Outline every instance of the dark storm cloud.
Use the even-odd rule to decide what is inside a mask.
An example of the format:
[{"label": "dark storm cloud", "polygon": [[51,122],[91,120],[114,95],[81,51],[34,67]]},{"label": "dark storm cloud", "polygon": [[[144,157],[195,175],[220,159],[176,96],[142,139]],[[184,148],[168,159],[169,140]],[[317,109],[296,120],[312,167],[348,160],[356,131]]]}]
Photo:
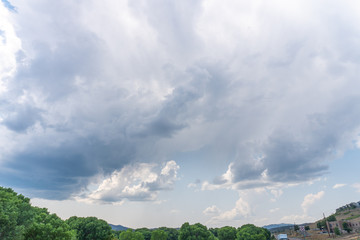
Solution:
[{"label": "dark storm cloud", "polygon": [[[58,199],[59,198],[64,199],[68,198],[74,193],[85,187],[89,184],[89,179],[100,171],[104,171],[107,175],[115,169],[120,169],[134,158],[134,153],[133,146],[127,146],[127,143],[116,141],[110,143],[105,143],[95,138],[90,137],[85,139],[79,138],[54,146],[50,143],[33,143],[33,146],[29,146],[25,151],[20,151],[13,155],[7,156],[10,160],[3,164],[4,171],[0,178],[2,182],[18,186],[31,188],[39,190],[39,193],[42,193],[41,197]],[[37,196],[30,192],[31,196]]]}]

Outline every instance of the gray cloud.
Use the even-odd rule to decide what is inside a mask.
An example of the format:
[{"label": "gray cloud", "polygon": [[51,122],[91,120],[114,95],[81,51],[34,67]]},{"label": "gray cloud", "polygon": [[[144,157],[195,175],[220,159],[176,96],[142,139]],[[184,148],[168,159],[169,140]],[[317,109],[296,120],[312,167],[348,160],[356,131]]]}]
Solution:
[{"label": "gray cloud", "polygon": [[42,119],[41,114],[41,110],[37,108],[35,108],[29,105],[15,105],[13,111],[11,111],[6,117],[5,115],[2,123],[8,128],[19,133],[24,132],[30,127],[37,123],[37,122],[41,122]]},{"label": "gray cloud", "polygon": [[[16,33],[21,40],[21,49],[12,57],[17,61],[11,70],[1,68],[0,76],[7,76],[0,86],[1,114],[0,139],[3,143],[0,164],[1,171],[0,184],[31,189],[37,195],[48,198],[67,198],[85,189],[94,177],[103,174],[105,178],[131,164],[142,162],[150,163],[164,161],[180,152],[208,149],[209,163],[217,161],[230,166],[228,174],[215,178],[213,184],[217,186],[236,184],[240,188],[253,188],[279,182],[298,182],[310,180],[327,173],[329,161],[340,155],[342,151],[353,147],[351,142],[358,133],[360,125],[357,104],[359,97],[357,45],[352,40],[358,37],[357,12],[345,4],[339,14],[341,21],[337,21],[323,6],[298,1],[298,8],[262,2],[257,5],[233,2],[228,6],[207,2],[183,1],[177,4],[159,0],[153,4],[144,1],[118,2],[56,2],[56,4],[39,1],[34,4],[19,0],[16,12],[7,21],[17,26]],[[165,189],[169,185],[149,181],[143,196],[137,195],[138,199],[153,198],[152,193]],[[9,41],[4,41],[1,46],[14,51]],[[98,198],[107,201],[116,201],[105,194]],[[132,199],[130,195],[120,197]]]}]

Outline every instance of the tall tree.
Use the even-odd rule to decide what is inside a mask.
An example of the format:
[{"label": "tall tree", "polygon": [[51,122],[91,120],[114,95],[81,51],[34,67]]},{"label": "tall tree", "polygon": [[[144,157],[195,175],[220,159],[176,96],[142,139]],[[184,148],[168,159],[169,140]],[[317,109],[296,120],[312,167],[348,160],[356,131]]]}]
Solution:
[{"label": "tall tree", "polygon": [[191,225],[187,222],[181,226],[179,233],[179,240],[204,240],[215,239],[214,235],[209,231],[208,232],[207,227],[199,223],[198,223]]},{"label": "tall tree", "polygon": [[235,240],[236,238],[236,232],[237,234],[236,228],[228,226],[227,226],[220,228],[217,232],[217,236],[219,240]]},{"label": "tall tree", "polygon": [[39,208],[31,206],[29,198],[27,198],[22,195],[15,192],[10,188],[6,188],[0,187],[0,239],[3,240],[44,239],[60,239],[69,240],[74,238],[74,232],[70,230],[69,226],[62,220],[54,214],[50,215],[46,208]]},{"label": "tall tree", "polygon": [[266,229],[258,227],[252,224],[248,224],[241,226],[241,228],[238,228],[237,235],[237,240],[269,240],[271,237],[271,233]]},{"label": "tall tree", "polygon": [[159,230],[162,230],[166,232],[168,236],[167,239],[168,240],[178,240],[179,232],[180,231],[174,228],[160,227]]},{"label": "tall tree", "polygon": [[167,233],[165,231],[161,230],[157,229],[159,230],[156,230],[152,231],[151,236],[151,240],[167,240]]},{"label": "tall tree", "polygon": [[40,213],[42,214],[36,216],[32,224],[25,231],[24,236],[26,240],[40,240],[44,239],[61,240],[68,239],[66,240],[76,239],[76,231],[71,231],[69,226],[55,214],[50,215],[45,213]]},{"label": "tall tree", "polygon": [[140,229],[136,229],[135,232],[138,232],[142,234],[144,238],[144,240],[150,240],[151,238],[152,233],[151,230],[150,230],[146,228],[138,228]]},{"label": "tall tree", "polygon": [[127,229],[127,230],[122,232],[119,237],[120,240],[144,240],[144,237],[140,232],[136,232],[131,229]]},{"label": "tall tree", "polygon": [[72,229],[76,230],[77,234],[77,238],[80,240],[91,240],[95,239],[100,240],[112,240],[113,236],[111,228],[106,221],[99,219],[95,217],[85,217],[87,218],[72,216],[74,217],[71,217],[67,220],[66,221],[71,228]]}]

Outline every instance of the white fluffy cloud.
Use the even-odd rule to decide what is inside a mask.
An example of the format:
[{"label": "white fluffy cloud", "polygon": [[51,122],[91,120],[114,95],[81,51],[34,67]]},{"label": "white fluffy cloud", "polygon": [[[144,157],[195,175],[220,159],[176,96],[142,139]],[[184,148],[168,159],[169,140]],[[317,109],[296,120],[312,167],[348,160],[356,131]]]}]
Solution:
[{"label": "white fluffy cloud", "polygon": [[92,201],[113,203],[117,203],[127,199],[131,201],[151,201],[156,200],[157,195],[160,190],[171,190],[177,177],[177,172],[179,168],[175,161],[168,161],[164,167],[159,171],[154,171],[155,165],[153,164],[148,164],[144,163],[132,165],[128,165],[124,167],[119,171],[114,171],[109,178],[104,179],[95,191],[83,194],[76,198],[80,201]]},{"label": "white fluffy cloud", "polygon": [[21,40],[17,36],[14,28],[11,22],[11,13],[1,2],[0,7],[0,95],[6,90],[6,82],[11,80],[14,75],[16,71],[17,63],[16,54],[21,48]]},{"label": "white fluffy cloud", "polygon": [[205,215],[216,215],[220,213],[220,209],[215,205],[213,205],[211,206],[206,208],[203,212]]},{"label": "white fluffy cloud", "polygon": [[336,184],[333,186],[333,189],[335,189],[341,188],[347,185],[345,184]]},{"label": "white fluffy cloud", "polygon": [[232,209],[227,211],[221,212],[216,216],[212,217],[208,222],[210,224],[217,224],[219,225],[224,223],[225,222],[231,222],[235,220],[240,220],[241,218],[245,218],[250,216],[251,212],[251,208],[248,202],[247,202],[242,198],[240,197],[236,202],[235,207]]},{"label": "white fluffy cloud", "polygon": [[301,207],[303,208],[304,214],[307,214],[308,212],[309,207],[315,203],[315,202],[319,200],[323,197],[325,193],[324,191],[321,191],[315,194],[307,194],[304,198],[303,203],[302,201]]}]

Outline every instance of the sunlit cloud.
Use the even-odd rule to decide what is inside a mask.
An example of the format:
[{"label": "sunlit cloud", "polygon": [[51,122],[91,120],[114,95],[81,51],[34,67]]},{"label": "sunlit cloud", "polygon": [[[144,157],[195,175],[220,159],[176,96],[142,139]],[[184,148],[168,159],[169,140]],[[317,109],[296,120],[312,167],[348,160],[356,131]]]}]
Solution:
[{"label": "sunlit cloud", "polygon": [[347,185],[345,184],[336,184],[333,186],[333,189],[335,189],[341,188]]},{"label": "sunlit cloud", "polygon": [[326,193],[323,191],[321,191],[315,194],[310,193],[305,196],[303,201],[301,205],[305,214],[309,213],[308,212],[309,207],[315,203],[315,202],[320,200],[324,195]]}]

